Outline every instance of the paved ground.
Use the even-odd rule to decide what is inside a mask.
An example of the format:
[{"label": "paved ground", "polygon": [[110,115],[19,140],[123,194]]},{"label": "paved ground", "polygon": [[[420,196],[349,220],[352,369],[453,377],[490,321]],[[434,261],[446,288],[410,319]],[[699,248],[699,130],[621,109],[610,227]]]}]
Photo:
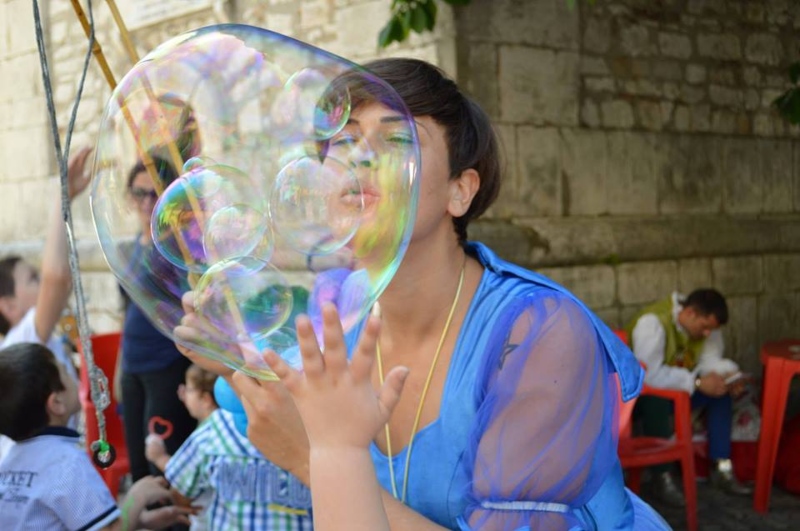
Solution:
[{"label": "paved ground", "polygon": [[[800,530],[800,496],[792,494],[773,486],[770,502],[770,510],[765,516],[754,511],[752,498],[733,497],[720,492],[705,482],[698,482],[698,526],[701,531],[712,531],[779,530],[796,531]],[[684,510],[670,508],[648,498],[647,492],[642,492],[642,497],[652,505],[673,527],[675,531],[687,531]]]}]

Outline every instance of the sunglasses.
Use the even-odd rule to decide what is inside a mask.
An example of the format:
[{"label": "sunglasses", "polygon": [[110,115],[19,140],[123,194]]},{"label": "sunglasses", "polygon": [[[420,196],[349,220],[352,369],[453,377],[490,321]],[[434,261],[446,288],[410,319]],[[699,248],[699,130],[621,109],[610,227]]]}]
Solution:
[{"label": "sunglasses", "polygon": [[142,202],[146,198],[150,198],[154,203],[158,198],[158,194],[155,190],[151,190],[140,188],[132,188],[130,192],[132,197],[138,202]]}]

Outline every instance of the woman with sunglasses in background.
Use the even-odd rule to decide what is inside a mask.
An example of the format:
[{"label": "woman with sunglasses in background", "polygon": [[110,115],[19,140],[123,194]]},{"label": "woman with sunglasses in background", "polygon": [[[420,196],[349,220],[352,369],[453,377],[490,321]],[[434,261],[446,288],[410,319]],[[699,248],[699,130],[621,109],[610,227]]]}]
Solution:
[{"label": "woman with sunglasses in background", "polygon": [[[148,475],[161,472],[145,458],[145,439],[151,433],[162,438],[167,454],[173,455],[196,427],[196,421],[188,412],[177,391],[191,362],[182,356],[171,339],[164,335],[150,322],[145,313],[121,288],[124,305],[124,320],[121,347],[115,379],[120,385],[114,386],[118,401],[122,403],[125,435],[133,481]],[[130,256],[130,273],[140,282],[165,282],[156,259],[158,253],[153,251],[153,242],[150,228],[151,218],[158,194],[151,172],[155,174],[164,188],[177,178],[177,173],[171,164],[157,157],[151,157],[153,165],[149,170],[143,161],[137,162],[128,174],[126,192],[139,221],[139,232],[135,239],[127,244],[133,246],[124,256]]]}]

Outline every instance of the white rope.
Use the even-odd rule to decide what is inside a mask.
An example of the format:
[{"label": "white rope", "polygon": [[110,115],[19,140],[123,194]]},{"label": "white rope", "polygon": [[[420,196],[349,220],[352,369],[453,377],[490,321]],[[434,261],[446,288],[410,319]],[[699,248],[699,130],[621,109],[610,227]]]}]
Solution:
[{"label": "white rope", "polygon": [[103,412],[110,404],[107,378],[101,369],[95,364],[90,336],[90,332],[81,279],[78,255],[74,237],[70,199],[68,189],[68,164],[71,139],[95,40],[93,13],[91,0],[87,0],[89,22],[91,30],[82,72],[66,133],[65,144],[62,152],[48,64],[39,9],[38,0],[33,0],[33,10],[37,44],[54,146],[59,167],[60,175],[61,208],[69,246],[69,264],[73,282],[73,291],[77,308],[77,319],[81,346],[90,386],[90,397],[95,407],[97,417],[100,451],[107,451],[105,418]]}]

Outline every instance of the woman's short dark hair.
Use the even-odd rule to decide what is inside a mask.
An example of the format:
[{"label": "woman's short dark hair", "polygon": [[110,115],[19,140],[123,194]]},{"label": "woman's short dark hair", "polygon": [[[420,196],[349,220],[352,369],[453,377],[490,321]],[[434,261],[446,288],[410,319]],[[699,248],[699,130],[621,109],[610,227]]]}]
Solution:
[{"label": "woman's short dark hair", "polygon": [[728,322],[728,309],[726,301],[722,294],[715,289],[707,288],[703,289],[698,289],[690,293],[683,302],[683,306],[694,308],[697,313],[703,316],[713,315],[721,326]]},{"label": "woman's short dark hair", "polygon": [[20,343],[0,350],[0,389],[3,389],[3,398],[0,402],[0,433],[16,441],[24,440],[34,436],[48,425],[50,420],[47,408],[47,402],[51,394],[65,389],[60,374],[57,360],[47,347],[36,343]]},{"label": "woman's short dark hair", "polygon": [[[454,81],[447,77],[441,69],[421,60],[406,58],[389,58],[371,61],[362,66],[392,87],[401,98],[413,116],[429,116],[445,129],[451,178],[455,178],[468,169],[475,169],[480,177],[480,187],[468,210],[463,216],[454,219],[454,227],[460,242],[464,243],[467,238],[467,225],[486,211],[497,198],[501,182],[501,172],[497,138],[488,117],[478,104],[460,90]],[[365,101],[379,101],[386,103],[369,85],[351,89],[351,96],[354,107]],[[358,76],[345,76],[350,84]]]},{"label": "woman's short dark hair", "polygon": [[[15,292],[15,286],[14,271],[17,264],[23,259],[17,255],[11,255],[0,260],[0,297],[14,296]],[[6,335],[10,329],[10,322],[0,313],[0,334]]]}]

